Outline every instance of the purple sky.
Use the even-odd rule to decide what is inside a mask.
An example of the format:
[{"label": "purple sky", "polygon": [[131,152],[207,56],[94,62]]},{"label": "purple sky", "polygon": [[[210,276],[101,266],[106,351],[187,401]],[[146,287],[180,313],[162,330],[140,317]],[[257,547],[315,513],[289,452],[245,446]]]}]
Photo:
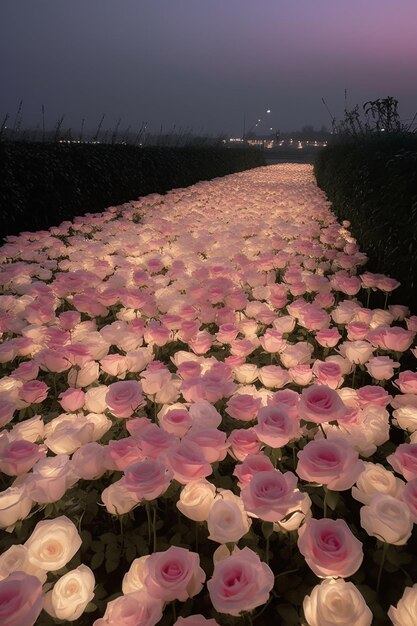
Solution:
[{"label": "purple sky", "polygon": [[[330,117],[321,100],[323,96],[332,112],[339,120],[343,115],[345,87],[349,106],[389,95],[398,99],[402,119],[412,118],[417,109],[417,0],[213,0],[0,0],[0,70],[2,78],[1,117],[8,111],[12,122],[19,103],[23,98],[23,127],[41,123],[41,105],[45,105],[46,126],[52,127],[61,115],[65,114],[64,128],[80,129],[82,117],[87,128],[96,129],[102,113],[107,114],[103,127],[114,127],[118,118],[122,117],[121,130],[130,125],[137,130],[145,120],[151,129],[193,128],[195,132],[241,134],[245,113],[247,131],[259,116],[263,119],[260,132],[270,127],[284,131],[295,130],[305,125],[330,126]],[[272,110],[269,116],[263,115],[268,107]]]}]

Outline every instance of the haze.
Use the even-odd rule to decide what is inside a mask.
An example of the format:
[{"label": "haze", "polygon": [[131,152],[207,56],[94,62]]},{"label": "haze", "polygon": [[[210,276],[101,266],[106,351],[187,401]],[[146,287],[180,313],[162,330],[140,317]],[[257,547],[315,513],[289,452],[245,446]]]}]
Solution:
[{"label": "haze", "polygon": [[79,129],[83,118],[87,128],[96,128],[103,113],[109,128],[121,118],[121,127],[139,128],[145,120],[149,129],[191,129],[196,133],[241,135],[244,117],[247,130],[261,117],[260,133],[270,127],[284,131],[294,130],[306,125],[331,127],[331,119],[322,102],[323,96],[336,119],[343,117],[345,88],[348,96],[348,106],[389,95],[398,98],[401,118],[410,121],[417,109],[417,0],[349,0],[160,0],[2,0],[0,12],[0,70],[3,84],[0,111],[2,118],[8,112],[12,121],[22,99],[23,127],[34,127],[41,122],[42,103],[45,108],[46,127],[51,127],[65,114],[64,126]]}]

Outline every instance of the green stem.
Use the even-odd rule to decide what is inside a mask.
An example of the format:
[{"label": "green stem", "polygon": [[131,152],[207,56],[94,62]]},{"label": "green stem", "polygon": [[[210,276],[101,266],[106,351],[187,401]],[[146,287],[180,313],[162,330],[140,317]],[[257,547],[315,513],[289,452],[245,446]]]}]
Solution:
[{"label": "green stem", "polygon": [[152,530],[152,522],[149,502],[147,502],[145,506],[146,511],[147,515],[148,529],[148,539],[149,549],[151,546]]},{"label": "green stem", "polygon": [[176,606],[176,602],[174,599],[172,602],[173,624],[174,623],[177,621]]},{"label": "green stem", "polygon": [[383,543],[381,560],[378,572],[376,591],[377,595],[379,592],[383,568],[387,553],[389,545],[389,544],[385,542]]},{"label": "green stem", "polygon": [[355,381],[355,377],[357,365],[355,363],[354,366],[352,376],[352,388],[354,388]]},{"label": "green stem", "polygon": [[328,491],[326,487],[325,486],[323,487],[324,491],[324,496],[323,509],[323,513],[325,519],[327,516],[327,503]]},{"label": "green stem", "polygon": [[119,516],[120,532],[121,544],[121,548],[123,551],[124,545],[124,534],[123,517],[121,516]]},{"label": "green stem", "polygon": [[153,509],[153,525],[152,523],[153,529],[153,552],[156,552],[157,546],[157,541],[156,524],[157,512],[156,503]]},{"label": "green stem", "polygon": [[195,522],[195,550],[198,554],[199,540],[199,531],[198,522]]},{"label": "green stem", "polygon": [[266,543],[265,558],[267,564],[269,564],[269,552],[270,540],[269,535],[266,539]]},{"label": "green stem", "polygon": [[387,305],[389,294],[390,293],[386,292],[385,297],[384,306],[384,310],[386,310],[387,306]]},{"label": "green stem", "polygon": [[320,424],[318,424],[321,431],[323,435],[324,439],[327,439],[327,436],[322,425],[323,424],[318,423]]}]

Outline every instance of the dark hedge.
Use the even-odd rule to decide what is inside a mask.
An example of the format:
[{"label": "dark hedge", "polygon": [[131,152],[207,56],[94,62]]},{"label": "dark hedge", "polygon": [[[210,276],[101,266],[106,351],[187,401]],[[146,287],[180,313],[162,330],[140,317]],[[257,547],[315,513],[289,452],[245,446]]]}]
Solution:
[{"label": "dark hedge", "polygon": [[118,205],[151,193],[164,193],[173,188],[186,187],[201,180],[207,180],[259,166],[266,165],[262,153],[255,149],[239,149],[187,147],[176,148],[162,147],[148,147],[142,148],[126,145],[101,145],[83,144],[77,145],[30,143],[2,143],[0,147],[0,237],[21,232],[46,229],[63,221],[88,212],[99,212],[110,206]]},{"label": "dark hedge", "polygon": [[392,297],[392,301],[409,305],[417,314],[417,136],[413,134],[394,133],[385,135],[372,135],[358,139],[351,139],[332,144],[322,150],[317,157],[314,168],[317,183],[326,193],[338,218],[350,220],[352,227],[352,234],[356,237],[361,248],[369,257],[368,270],[389,275],[403,283]]}]

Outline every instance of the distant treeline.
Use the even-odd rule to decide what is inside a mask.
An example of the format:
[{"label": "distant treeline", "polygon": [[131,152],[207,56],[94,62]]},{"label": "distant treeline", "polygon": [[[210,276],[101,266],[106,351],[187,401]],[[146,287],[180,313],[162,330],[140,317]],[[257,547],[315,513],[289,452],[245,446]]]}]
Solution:
[{"label": "distant treeline", "polygon": [[207,147],[147,147],[143,148],[125,145],[37,143],[20,143],[0,143],[0,237],[25,231],[44,229],[88,212],[99,212],[110,206],[115,206],[151,193],[164,193],[173,188],[185,187],[198,182],[260,166],[265,164],[262,153],[254,148],[238,149]]},{"label": "distant treeline", "polygon": [[369,257],[368,270],[391,275],[403,284],[391,299],[396,302],[410,305],[417,315],[417,135],[409,132],[369,132],[357,136],[345,135],[337,142],[321,150],[316,160],[314,169],[318,185],[326,192],[338,217],[351,221],[353,235],[357,238],[361,248]]}]

